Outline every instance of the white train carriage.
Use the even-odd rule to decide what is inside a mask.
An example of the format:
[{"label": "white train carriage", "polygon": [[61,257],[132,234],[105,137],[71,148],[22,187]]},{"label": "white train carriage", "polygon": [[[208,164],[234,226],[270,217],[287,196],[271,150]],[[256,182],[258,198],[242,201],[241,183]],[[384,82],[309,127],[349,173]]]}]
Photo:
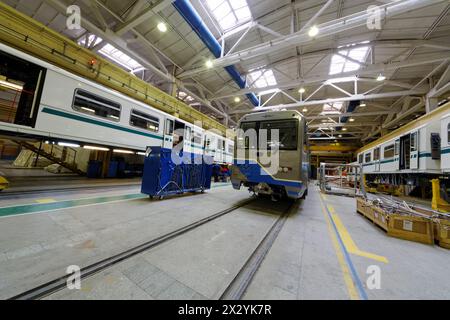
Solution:
[{"label": "white train carriage", "polygon": [[26,136],[41,139],[80,143],[86,148],[98,149],[104,146],[145,152],[147,146],[160,146],[171,149],[181,141],[183,152],[204,153],[212,155],[217,163],[232,164],[233,140],[205,130],[120,93],[68,72],[29,55],[4,45],[0,43],[0,131],[5,136]]},{"label": "white train carriage", "polygon": [[298,111],[269,111],[245,115],[239,122],[239,128],[236,140],[237,142],[231,178],[233,188],[238,190],[243,186],[258,195],[266,194],[271,196],[274,201],[283,198],[300,199],[305,198],[308,192],[308,183],[310,167],[309,160],[309,143],[307,137],[307,126],[305,118]]},{"label": "white train carriage", "polygon": [[373,182],[392,185],[402,185],[429,186],[429,180],[443,176],[450,172],[450,103],[448,102],[435,110],[415,120],[358,150],[358,161],[363,167],[363,171],[368,182]]}]

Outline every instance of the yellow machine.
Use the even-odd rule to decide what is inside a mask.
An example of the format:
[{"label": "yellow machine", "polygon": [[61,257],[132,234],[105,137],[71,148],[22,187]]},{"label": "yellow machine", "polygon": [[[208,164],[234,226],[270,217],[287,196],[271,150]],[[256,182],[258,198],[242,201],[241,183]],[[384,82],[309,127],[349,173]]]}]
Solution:
[{"label": "yellow machine", "polygon": [[0,191],[4,190],[4,189],[8,188],[9,184],[8,180],[5,178],[1,176],[0,177]]}]

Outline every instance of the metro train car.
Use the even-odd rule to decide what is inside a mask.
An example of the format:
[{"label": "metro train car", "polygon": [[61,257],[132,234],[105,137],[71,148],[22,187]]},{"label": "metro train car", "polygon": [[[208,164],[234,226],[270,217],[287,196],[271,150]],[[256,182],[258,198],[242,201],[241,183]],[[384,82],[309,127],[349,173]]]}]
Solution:
[{"label": "metro train car", "polygon": [[[284,198],[298,199],[306,197],[308,190],[309,164],[309,145],[307,137],[307,125],[304,117],[298,111],[270,111],[248,114],[239,121],[237,134],[235,142],[235,157],[233,162],[231,179],[233,188],[238,190],[243,186],[247,187],[250,191],[258,195],[270,195],[274,201]],[[272,168],[275,162],[262,161],[263,151],[268,149],[267,156],[278,156],[278,162],[275,161],[276,168]],[[267,129],[267,141],[263,141],[262,129]],[[271,139],[274,134],[272,130],[278,130],[278,138]],[[257,139],[251,139],[250,135],[252,131]],[[273,145],[279,150],[274,152]]]},{"label": "metro train car", "polygon": [[234,141],[196,126],[99,84],[85,79],[13,48],[0,43],[0,134],[4,136],[23,137],[51,141],[64,144],[77,143],[88,149],[101,150],[105,147],[110,147],[130,150],[142,155],[148,146],[160,146],[171,149],[179,142],[183,143],[182,151],[213,156],[216,163],[231,164]]},{"label": "metro train car", "polygon": [[429,187],[431,179],[441,178],[447,183],[450,176],[450,102],[447,102],[431,112],[420,117],[402,127],[363,147],[357,153],[358,163],[363,166],[363,170],[367,183],[382,184],[396,186],[404,185]]}]

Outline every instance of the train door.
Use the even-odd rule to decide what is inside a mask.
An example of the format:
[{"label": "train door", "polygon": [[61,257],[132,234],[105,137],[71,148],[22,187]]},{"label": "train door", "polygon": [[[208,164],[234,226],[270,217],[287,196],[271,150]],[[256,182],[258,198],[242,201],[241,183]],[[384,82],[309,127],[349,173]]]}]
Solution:
[{"label": "train door", "polygon": [[173,137],[174,125],[174,121],[170,119],[166,119],[164,132],[163,143],[163,148],[172,149],[173,145]]},{"label": "train door", "polygon": [[0,113],[0,122],[5,122],[25,126],[34,127],[38,113],[46,73],[46,69],[37,65],[4,52],[0,51],[0,100],[1,104]]},{"label": "train door", "polygon": [[400,139],[396,139],[395,141],[394,148],[394,166],[395,170],[400,170],[399,151],[400,153]]},{"label": "train door", "polygon": [[418,169],[419,167],[419,139],[418,131],[417,131],[410,134],[410,169]]},{"label": "train door", "polygon": [[400,149],[399,162],[399,166],[400,170],[409,169],[410,169],[411,153],[411,143],[410,139],[411,139],[410,133],[406,135],[401,137],[400,140]]},{"label": "train door", "polygon": [[378,147],[374,149],[374,167],[375,165],[374,171],[380,171],[380,147]]}]

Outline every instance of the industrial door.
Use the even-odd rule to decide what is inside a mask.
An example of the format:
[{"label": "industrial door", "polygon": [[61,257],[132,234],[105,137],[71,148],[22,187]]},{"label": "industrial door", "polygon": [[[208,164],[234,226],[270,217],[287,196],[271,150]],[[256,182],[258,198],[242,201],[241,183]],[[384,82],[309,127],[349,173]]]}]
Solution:
[{"label": "industrial door", "polygon": [[418,169],[419,167],[419,138],[418,131],[410,133],[410,169]]}]

